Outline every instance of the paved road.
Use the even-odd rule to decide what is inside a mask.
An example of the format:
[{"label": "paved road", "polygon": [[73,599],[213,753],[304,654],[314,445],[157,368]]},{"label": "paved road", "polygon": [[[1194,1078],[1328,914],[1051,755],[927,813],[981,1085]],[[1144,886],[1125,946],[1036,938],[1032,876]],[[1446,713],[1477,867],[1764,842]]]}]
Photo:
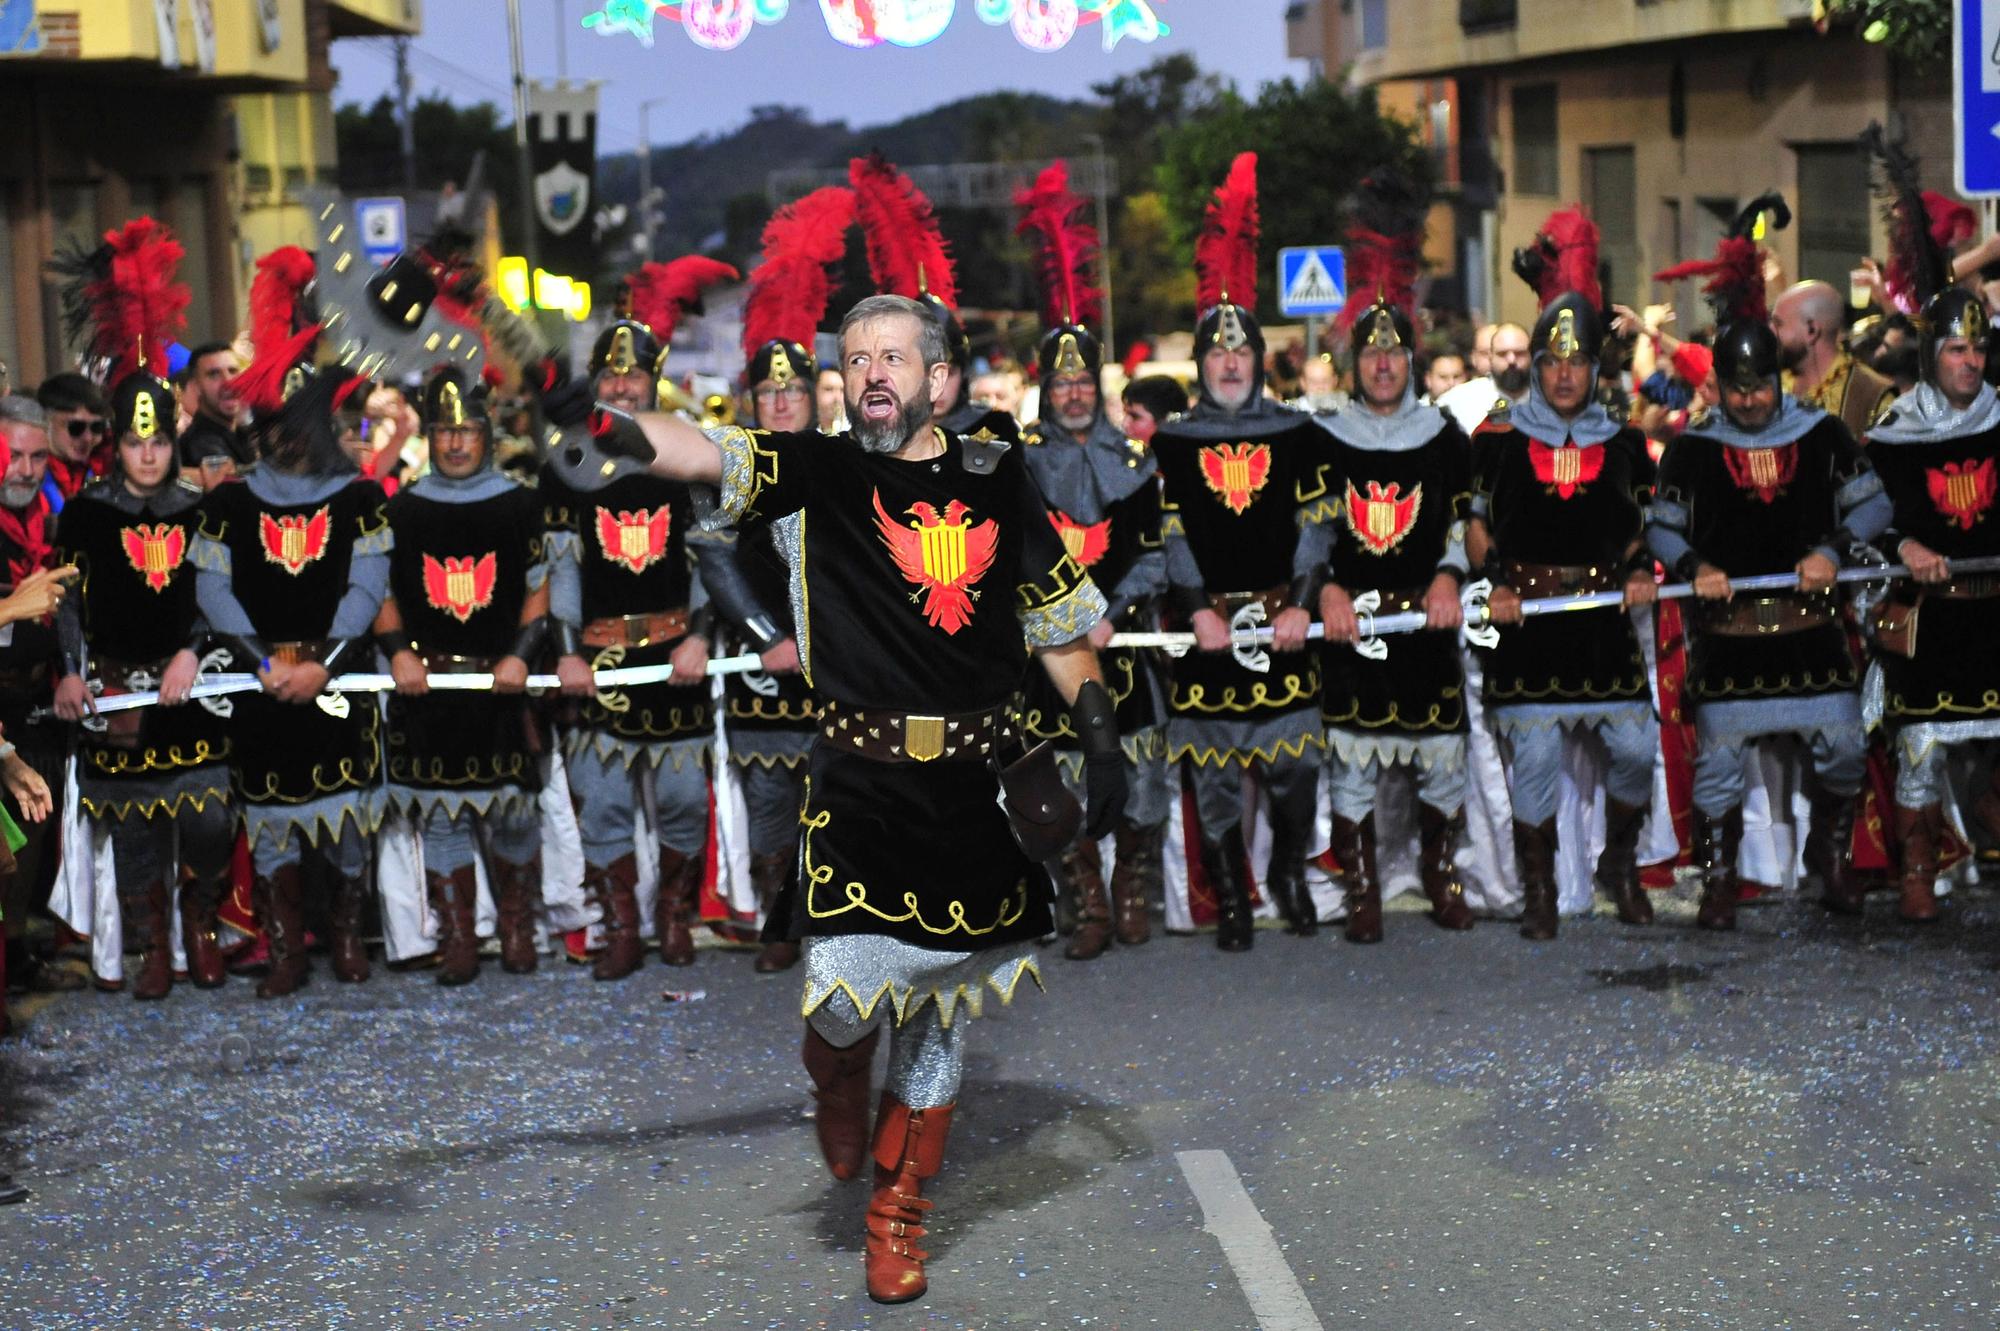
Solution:
[{"label": "paved road", "polygon": [[[1050,1328],[1307,1331],[1317,1328],[1991,1328],[2000,1291],[1999,902],[1974,890],[1942,927],[1836,926],[1800,904],[1751,907],[1731,938],[1589,921],[1538,947],[1499,924],[1448,937],[1411,914],[1391,914],[1389,941],[1372,950],[1264,933],[1250,956],[1221,956],[1203,939],[1166,939],[1083,966],[1044,953],[1049,992],[987,1009],[937,1197],[931,1295],[910,1308],[878,1309],[860,1293],[861,1185],[830,1185],[816,1162],[797,1062],[796,982],[753,978],[744,953],[705,952],[692,973],[657,967],[610,987],[567,965],[445,992],[421,974],[338,988],[322,976],[299,1002],[257,1003],[245,983],[142,1007],[121,996],[65,995],[0,1052],[1,1155],[36,1191],[30,1203],[0,1211],[0,1328],[116,1328]],[[1217,1204],[1216,1168],[1245,1187],[1255,1212]],[[235,1033],[253,1049],[242,1072],[227,1071],[218,1050]],[[707,1001],[667,1005],[661,990],[697,986]]]}]

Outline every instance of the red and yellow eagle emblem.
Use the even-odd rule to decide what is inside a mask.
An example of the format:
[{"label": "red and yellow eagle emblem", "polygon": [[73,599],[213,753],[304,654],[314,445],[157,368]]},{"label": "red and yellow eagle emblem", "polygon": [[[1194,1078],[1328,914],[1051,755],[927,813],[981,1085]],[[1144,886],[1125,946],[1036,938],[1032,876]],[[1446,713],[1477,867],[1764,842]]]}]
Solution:
[{"label": "red and yellow eagle emblem", "polygon": [[941,517],[932,504],[919,501],[904,511],[918,520],[906,525],[895,522],[885,511],[877,489],[873,500],[879,532],[903,577],[921,591],[910,595],[913,604],[921,593],[924,598],[923,610],[929,624],[953,636],[969,623],[978,593],[973,589],[991,568],[997,552],[998,524],[990,519],[973,527],[966,520],[970,508],[953,498]]},{"label": "red and yellow eagle emblem", "polygon": [[180,525],[160,523],[123,529],[121,533],[122,548],[133,569],[142,576],[147,587],[156,592],[163,592],[182,563],[186,547],[186,532]]},{"label": "red and yellow eagle emblem", "polygon": [[1207,485],[1233,514],[1240,515],[1254,502],[1269,478],[1271,462],[1270,447],[1265,444],[1220,444],[1200,451],[1199,458],[1203,477]]},{"label": "red and yellow eagle emblem", "polygon": [[451,615],[462,623],[492,602],[497,570],[497,553],[489,552],[481,556],[446,557],[441,561],[426,552],[421,558],[426,598],[432,607]]},{"label": "red and yellow eagle emblem", "polygon": [[1398,546],[1414,526],[1421,508],[1422,484],[1414,485],[1407,496],[1400,495],[1400,482],[1392,482],[1385,489],[1379,481],[1367,480],[1365,495],[1357,492],[1351,480],[1346,485],[1344,508],[1350,528],[1368,550],[1377,555],[1387,554]]},{"label": "red and yellow eagle emblem", "polygon": [[1050,520],[1061,538],[1067,552],[1074,561],[1084,568],[1090,568],[1100,561],[1108,551],[1112,519],[1106,518],[1094,524],[1081,523],[1059,510],[1051,510]]},{"label": "red and yellow eagle emblem", "polygon": [[1553,489],[1559,499],[1567,500],[1600,477],[1605,461],[1605,450],[1601,447],[1588,448],[1570,447],[1553,448],[1532,439],[1528,444],[1529,459],[1537,480],[1542,484]]},{"label": "red and yellow eagle emblem", "polygon": [[1798,463],[1798,449],[1796,443],[1772,448],[1742,449],[1725,446],[1722,450],[1732,479],[1739,489],[1752,491],[1761,502],[1772,503],[1795,477]]},{"label": "red and yellow eagle emblem", "polygon": [[1944,464],[1941,468],[1926,469],[1928,494],[1937,510],[1964,530],[1969,530],[1982,520],[1996,496],[1996,459],[1988,458]]},{"label": "red and yellow eagle emblem", "polygon": [[599,506],[596,511],[596,531],[605,559],[622,565],[636,575],[662,558],[667,550],[672,516],[669,504],[653,510],[622,511],[614,512]]},{"label": "red and yellow eagle emblem", "polygon": [[325,555],[330,525],[329,509],[323,506],[311,515],[261,515],[260,536],[265,557],[295,577],[309,564]]}]

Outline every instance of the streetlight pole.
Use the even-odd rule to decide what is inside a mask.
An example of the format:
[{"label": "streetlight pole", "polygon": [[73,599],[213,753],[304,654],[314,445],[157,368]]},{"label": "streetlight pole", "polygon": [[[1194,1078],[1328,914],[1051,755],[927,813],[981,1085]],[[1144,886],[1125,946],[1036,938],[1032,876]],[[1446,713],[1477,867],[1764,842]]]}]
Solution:
[{"label": "streetlight pole", "polygon": [[652,105],[671,100],[666,95],[642,100],[638,106],[640,138],[639,155],[639,199],[641,233],[644,247],[643,261],[650,262],[654,257],[654,244],[651,173],[651,156],[652,144],[649,127],[649,110]]},{"label": "streetlight pole", "polygon": [[533,277],[536,268],[537,250],[533,196],[534,180],[528,136],[527,85],[525,76],[519,0],[507,0],[507,8],[512,66],[519,203],[522,229],[520,240],[529,276],[531,305]]},{"label": "streetlight pole", "polygon": [[1116,348],[1112,277],[1110,263],[1112,239],[1110,235],[1108,202],[1109,184],[1108,161],[1102,136],[1093,132],[1079,136],[1083,141],[1093,145],[1097,169],[1096,212],[1100,248],[1099,257],[1100,279],[1103,292],[1103,342],[1109,357],[1115,359],[1117,355]]}]

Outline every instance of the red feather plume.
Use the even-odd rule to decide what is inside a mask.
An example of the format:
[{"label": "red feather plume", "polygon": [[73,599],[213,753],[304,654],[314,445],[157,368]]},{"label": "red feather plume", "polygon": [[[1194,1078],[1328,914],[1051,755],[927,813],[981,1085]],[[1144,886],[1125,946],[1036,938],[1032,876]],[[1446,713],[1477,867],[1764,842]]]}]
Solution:
[{"label": "red feather plume", "polygon": [[1751,237],[1731,235],[1721,240],[1714,259],[1689,261],[1654,274],[1654,280],[1665,284],[1700,277],[1709,278],[1702,289],[1719,327],[1740,321],[1765,322],[1768,318],[1762,252]]},{"label": "red feather plume", "polygon": [[90,326],[89,354],[112,361],[105,383],[114,384],[146,364],[164,372],[167,348],[186,330],[185,312],[192,296],[188,286],[173,279],[185,250],[164,225],[150,217],[139,217],[104,235],[104,245],[94,254],[84,292]]},{"label": "red feather plume", "polygon": [[866,239],[868,261],[873,281],[879,291],[914,298],[927,291],[955,311],[958,303],[955,269],[934,209],[927,197],[880,152],[850,161],[849,178],[854,191],[857,215]]},{"label": "red feather plume", "polygon": [[251,340],[258,359],[264,358],[266,348],[274,348],[294,336],[300,298],[317,273],[313,254],[297,246],[282,246],[258,258],[248,298]]},{"label": "red feather plume", "polygon": [[1963,244],[1973,236],[1977,229],[1977,215],[1970,206],[1936,191],[1924,190],[1922,196],[1928,219],[1931,239],[1936,246],[1948,252]]},{"label": "red feather plume", "polygon": [[762,232],[763,262],[752,272],[744,319],[744,347],[746,359],[770,341],[785,341],[811,347],[835,286],[829,268],[845,255],[846,234],[855,216],[855,193],[847,187],[826,186],[795,201],[775,213]]},{"label": "red feather plume", "polygon": [[237,395],[256,412],[269,414],[284,406],[283,384],[285,377],[294,366],[309,358],[322,326],[316,323],[271,343],[256,343],[253,362],[232,380],[231,386]]},{"label": "red feather plume", "polygon": [[1256,167],[1257,154],[1245,151],[1235,158],[1226,179],[1214,193],[1194,248],[1198,281],[1198,314],[1204,315],[1226,300],[1252,310],[1257,302],[1259,219]]},{"label": "red feather plume", "polygon": [[1348,298],[1335,322],[1337,328],[1345,332],[1379,298],[1413,318],[1416,304],[1416,283],[1422,266],[1422,250],[1430,193],[1397,175],[1386,173],[1363,180],[1347,234]]},{"label": "red feather plume", "polygon": [[650,328],[663,348],[671,341],[673,330],[683,316],[698,307],[704,290],[719,282],[737,279],[740,275],[732,265],[698,255],[689,255],[665,263],[648,262],[628,278],[633,317]]},{"label": "red feather plume", "polygon": [[1015,234],[1032,238],[1037,248],[1037,274],[1042,296],[1042,318],[1045,329],[1065,324],[1094,325],[1101,321],[1103,297],[1094,280],[1100,251],[1100,239],[1094,225],[1086,219],[1087,200],[1069,190],[1068,165],[1060,159],[1043,170],[1033,184],[1015,193],[1014,202],[1022,212]]},{"label": "red feather plume", "polygon": [[1531,253],[1517,258],[1516,269],[1535,288],[1539,306],[1544,307],[1570,291],[1581,295],[1595,308],[1603,305],[1598,266],[1600,230],[1578,204],[1552,213],[1537,234]]}]

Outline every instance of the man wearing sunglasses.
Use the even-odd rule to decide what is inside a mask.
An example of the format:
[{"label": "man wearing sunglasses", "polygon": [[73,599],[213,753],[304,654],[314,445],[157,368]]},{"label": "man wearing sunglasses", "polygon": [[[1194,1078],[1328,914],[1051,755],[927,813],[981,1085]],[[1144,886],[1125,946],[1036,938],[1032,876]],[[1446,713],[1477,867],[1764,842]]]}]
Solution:
[{"label": "man wearing sunglasses", "polygon": [[44,380],[35,396],[49,416],[49,454],[43,489],[48,496],[52,512],[58,512],[89,480],[107,473],[114,448],[109,437],[108,405],[100,387],[76,372],[63,372]]}]

